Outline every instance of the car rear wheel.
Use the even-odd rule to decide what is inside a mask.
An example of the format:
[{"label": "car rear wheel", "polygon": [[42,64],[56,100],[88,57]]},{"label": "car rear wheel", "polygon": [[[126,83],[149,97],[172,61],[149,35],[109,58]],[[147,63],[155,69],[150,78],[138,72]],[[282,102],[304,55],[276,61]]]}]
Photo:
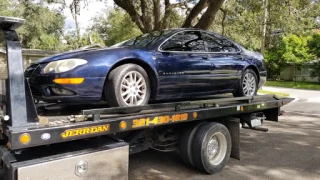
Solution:
[{"label": "car rear wheel", "polygon": [[232,94],[236,97],[249,96],[253,96],[257,94],[258,88],[258,79],[256,73],[251,69],[247,69],[243,75],[241,79],[240,84],[238,90],[234,93]]},{"label": "car rear wheel", "polygon": [[109,75],[107,81],[105,88],[105,97],[110,106],[116,107],[120,106],[121,107],[131,106],[144,105],[148,103],[150,96],[150,92],[151,90],[148,75],[144,69],[140,66],[135,64],[124,64],[112,70]]}]

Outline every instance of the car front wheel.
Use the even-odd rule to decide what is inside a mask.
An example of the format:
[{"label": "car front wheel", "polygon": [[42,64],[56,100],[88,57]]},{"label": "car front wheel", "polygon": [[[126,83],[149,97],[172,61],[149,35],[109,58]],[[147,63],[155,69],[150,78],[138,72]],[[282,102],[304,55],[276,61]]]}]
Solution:
[{"label": "car front wheel", "polygon": [[236,97],[249,96],[253,96],[257,94],[258,88],[258,79],[256,73],[251,69],[247,69],[244,73],[242,77],[240,82],[240,86],[239,86],[237,91],[234,93],[232,94]]},{"label": "car front wheel", "polygon": [[120,106],[121,107],[131,106],[144,105],[148,103],[150,96],[150,92],[151,90],[148,75],[144,69],[140,66],[135,64],[124,64],[112,70],[109,75],[107,81],[105,88],[105,95],[106,99],[110,106],[116,107]]}]

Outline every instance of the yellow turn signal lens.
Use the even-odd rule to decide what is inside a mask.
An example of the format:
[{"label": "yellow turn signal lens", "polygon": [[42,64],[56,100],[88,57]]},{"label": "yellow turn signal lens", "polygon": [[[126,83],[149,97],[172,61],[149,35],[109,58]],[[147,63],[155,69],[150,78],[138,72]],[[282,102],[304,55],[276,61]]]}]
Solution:
[{"label": "yellow turn signal lens", "polygon": [[122,129],[126,129],[127,125],[128,124],[124,121],[121,121],[120,124],[120,128]]},{"label": "yellow turn signal lens", "polygon": [[84,82],[84,78],[56,78],[55,80],[54,78],[54,82],[58,84],[80,84]]},{"label": "yellow turn signal lens", "polygon": [[21,141],[19,142],[25,145],[28,144],[31,140],[31,138],[29,134],[25,133],[21,135],[20,134],[19,140]]}]

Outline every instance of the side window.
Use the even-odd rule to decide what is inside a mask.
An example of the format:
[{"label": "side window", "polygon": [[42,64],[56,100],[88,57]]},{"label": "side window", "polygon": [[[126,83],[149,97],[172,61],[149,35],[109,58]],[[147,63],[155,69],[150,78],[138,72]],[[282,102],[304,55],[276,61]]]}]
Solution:
[{"label": "side window", "polygon": [[176,51],[195,52],[206,52],[204,42],[201,37],[201,33],[197,31],[187,31],[185,32],[179,33],[175,35],[172,37],[162,45],[160,49],[166,51]]},{"label": "side window", "polygon": [[226,53],[232,52],[236,52],[240,51],[238,47],[231,42],[226,39],[222,38],[219,38],[213,35],[205,33],[202,33],[202,36],[203,40],[207,43],[208,51],[209,52],[228,52]]}]

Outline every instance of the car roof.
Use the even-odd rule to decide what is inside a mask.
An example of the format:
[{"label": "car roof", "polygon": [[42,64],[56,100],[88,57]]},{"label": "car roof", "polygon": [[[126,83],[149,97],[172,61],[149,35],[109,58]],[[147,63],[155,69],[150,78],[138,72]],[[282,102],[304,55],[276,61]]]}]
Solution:
[{"label": "car roof", "polygon": [[171,28],[169,29],[163,29],[165,30],[175,32],[183,31],[188,30],[196,30],[207,31],[202,29],[196,28]]}]

